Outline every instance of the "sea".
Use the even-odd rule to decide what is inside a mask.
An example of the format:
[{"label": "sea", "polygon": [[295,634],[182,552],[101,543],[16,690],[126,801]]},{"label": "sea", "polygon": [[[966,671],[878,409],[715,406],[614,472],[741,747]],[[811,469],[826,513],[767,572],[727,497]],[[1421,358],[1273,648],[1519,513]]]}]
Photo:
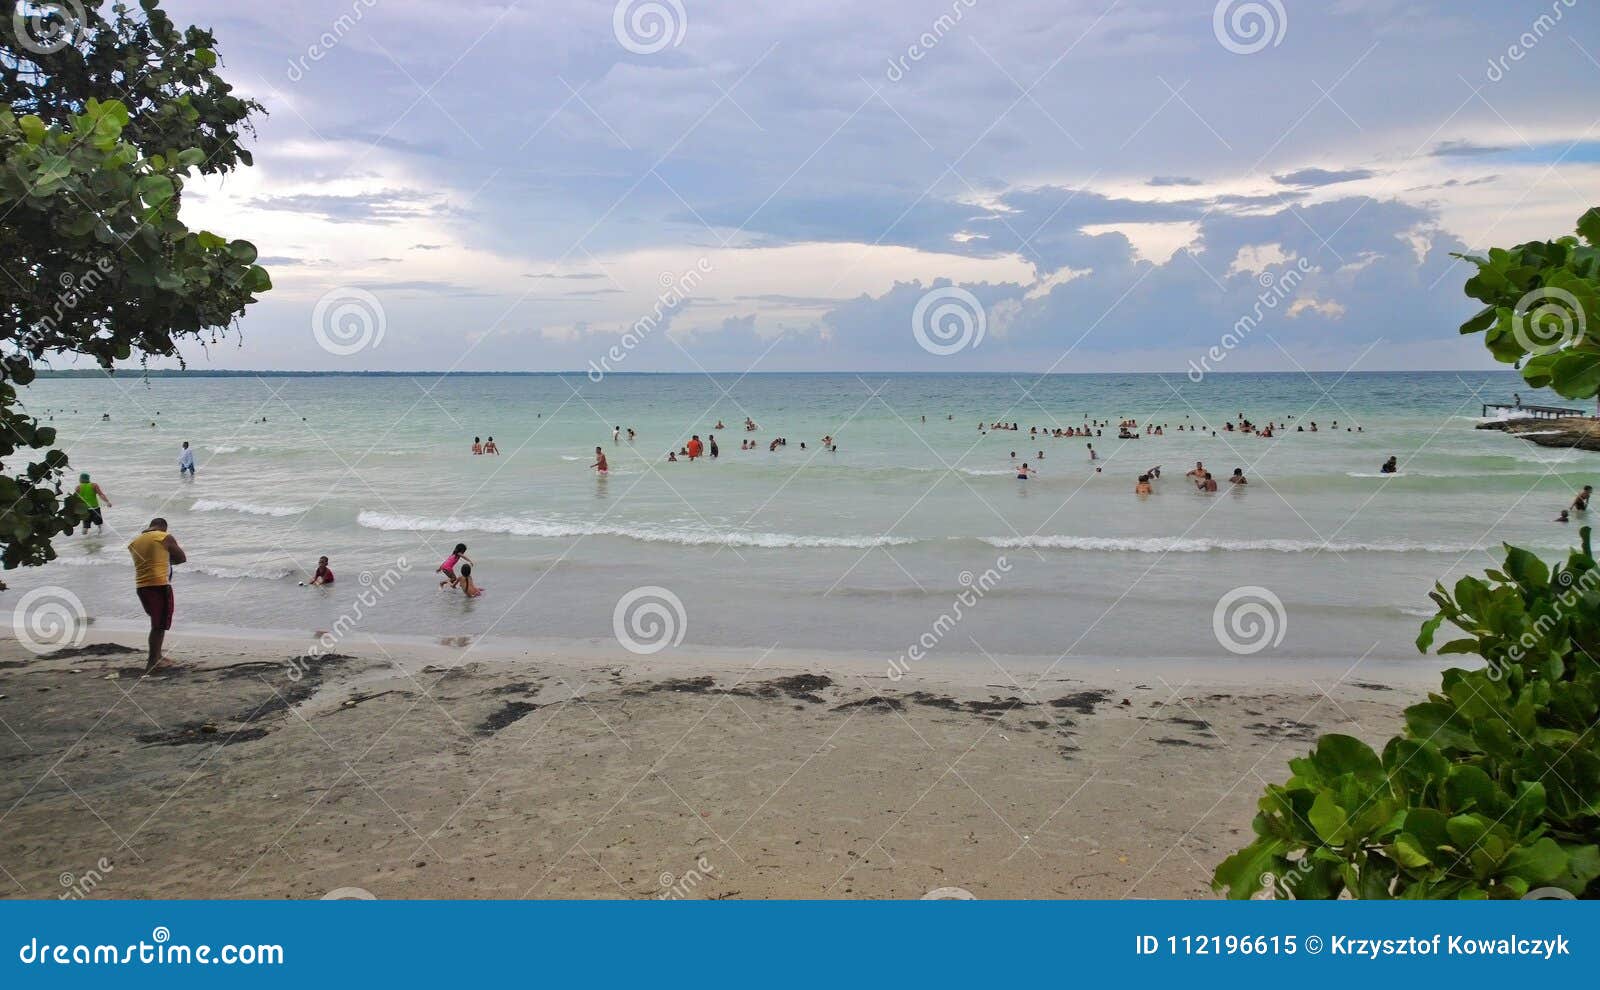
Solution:
[{"label": "sea", "polygon": [[[772,649],[842,655],[890,672],[933,660],[977,663],[1022,656],[1064,665],[1097,660],[1425,662],[1413,644],[1436,585],[1498,565],[1506,542],[1558,556],[1578,541],[1577,528],[1552,521],[1582,484],[1600,482],[1600,454],[1540,447],[1478,426],[1485,401],[1570,404],[1526,388],[1514,373],[1180,374],[608,374],[575,374],[43,378],[24,390],[27,409],[58,430],[58,445],[110,495],[105,532],[59,538],[59,560],[6,574],[16,635],[82,639],[81,626],[142,627],[126,544],[152,516],[164,516],[190,559],[174,570],[178,630],[318,635],[325,644],[390,636],[456,642],[584,643],[662,662],[703,649],[757,657]],[[482,596],[440,588],[435,570],[457,543],[466,543]],[[19,605],[37,589],[29,608],[57,599],[73,622],[56,633]],[[693,434],[717,439],[717,459],[668,462]],[[1223,430],[1238,416],[1286,425],[1272,440]],[[1200,460],[1222,487],[1204,495],[1183,475]],[[338,579],[330,588],[302,587],[324,554]],[[1053,439],[1048,431],[1109,422],[1096,436]],[[1137,475],[1161,467],[1153,496],[1135,496]],[[196,450],[198,473],[179,476],[180,442]],[[499,456],[472,454],[474,437],[493,437]],[[1120,420],[1138,421],[1138,439],[1118,439]],[[604,477],[591,468],[598,445],[611,463]],[[1379,473],[1388,456],[1399,458],[1398,475]],[[1249,485],[1226,483],[1236,467]]]}]

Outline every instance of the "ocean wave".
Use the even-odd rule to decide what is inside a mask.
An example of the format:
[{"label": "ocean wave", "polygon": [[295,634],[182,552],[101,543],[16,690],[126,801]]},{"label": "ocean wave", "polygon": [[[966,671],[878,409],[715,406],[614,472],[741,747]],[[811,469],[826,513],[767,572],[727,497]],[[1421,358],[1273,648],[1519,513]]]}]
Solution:
[{"label": "ocean wave", "polygon": [[193,503],[190,510],[194,512],[217,512],[222,511],[253,515],[276,517],[283,517],[299,515],[309,511],[305,508],[294,506],[270,506],[253,503],[216,499],[200,499]]},{"label": "ocean wave", "polygon": [[214,454],[229,454],[239,452],[242,448],[238,446],[228,445],[218,445],[207,448]]},{"label": "ocean wave", "polygon": [[130,564],[128,560],[97,557],[75,556],[60,556],[50,563],[61,565],[86,567],[115,566],[123,564]]},{"label": "ocean wave", "polygon": [[1162,554],[1170,553],[1250,552],[1298,553],[1324,551],[1335,553],[1381,552],[1386,553],[1418,552],[1448,554],[1462,554],[1484,548],[1468,544],[1436,544],[1401,541],[1379,543],[1347,542],[1326,543],[1313,540],[1272,539],[1262,540],[1237,540],[1202,538],[1177,538],[1155,537],[1132,538],[1061,536],[1033,536],[1016,538],[983,538],[981,542],[1000,549],[1039,549]]},{"label": "ocean wave", "polygon": [[[245,579],[280,580],[292,576],[295,572],[288,568],[233,567],[206,565],[185,564],[175,573],[198,573],[222,579]],[[119,567],[132,570],[131,560],[122,558],[65,556],[57,559],[51,563],[79,567]]]},{"label": "ocean wave", "polygon": [[364,511],[358,515],[358,524],[366,528],[389,531],[453,533],[477,532],[546,538],[571,538],[591,536],[609,536],[649,543],[666,543],[689,546],[723,546],[764,549],[866,549],[915,543],[914,539],[892,537],[810,536],[737,530],[719,531],[712,529],[676,529],[656,527],[629,527],[505,517],[475,517],[453,518],[419,517]]},{"label": "ocean wave", "polygon": [[222,566],[200,565],[184,565],[178,573],[189,572],[199,573],[218,578],[234,580],[241,579],[282,580],[295,574],[292,570],[279,568],[235,568]]}]

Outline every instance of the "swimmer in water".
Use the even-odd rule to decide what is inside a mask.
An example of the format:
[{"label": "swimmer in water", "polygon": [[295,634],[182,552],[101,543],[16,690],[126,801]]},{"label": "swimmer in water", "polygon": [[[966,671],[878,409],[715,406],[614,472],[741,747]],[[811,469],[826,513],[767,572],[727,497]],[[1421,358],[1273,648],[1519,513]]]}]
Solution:
[{"label": "swimmer in water", "polygon": [[1153,488],[1150,482],[1150,475],[1140,475],[1136,484],[1135,495],[1144,496],[1153,494]]},{"label": "swimmer in water", "polygon": [[1037,473],[1030,467],[1028,463],[1024,462],[1018,470],[1017,480],[1028,480],[1030,476]]},{"label": "swimmer in water", "polygon": [[474,582],[472,577],[473,567],[470,562],[462,562],[461,567],[461,586],[467,598],[474,598],[480,596],[483,592]]},{"label": "swimmer in water", "polygon": [[595,450],[596,461],[590,466],[601,476],[607,475],[609,470],[607,459],[601,447],[597,446]]},{"label": "swimmer in water", "polygon": [[317,566],[310,584],[314,586],[328,585],[334,583],[335,577],[329,565],[329,558],[325,556],[320,556]]}]

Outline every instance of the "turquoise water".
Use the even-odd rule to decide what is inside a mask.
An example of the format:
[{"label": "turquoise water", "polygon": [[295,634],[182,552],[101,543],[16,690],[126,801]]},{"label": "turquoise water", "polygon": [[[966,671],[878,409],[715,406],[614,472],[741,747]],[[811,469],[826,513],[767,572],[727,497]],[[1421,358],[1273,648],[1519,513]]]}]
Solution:
[{"label": "turquoise water", "polygon": [[[953,628],[942,628],[930,655],[1231,657],[1212,627],[1218,601],[1239,586],[1267,588],[1283,605],[1263,657],[1415,657],[1411,642],[1435,581],[1488,567],[1502,539],[1554,553],[1576,540],[1576,531],[1549,522],[1579,486],[1597,481],[1600,455],[1546,449],[1474,427],[1483,401],[1507,401],[1520,382],[1512,373],[1214,375],[1197,384],[1180,375],[766,375],[462,376],[41,380],[27,391],[29,410],[51,419],[77,470],[89,470],[112,497],[106,536],[62,540],[62,561],[7,577],[16,593],[44,585],[66,588],[102,623],[138,619],[125,543],[153,514],[165,515],[192,558],[176,575],[180,631],[185,624],[299,631],[340,628],[364,634],[582,639],[612,644],[617,601],[637,587],[661,586],[682,602],[682,646],[847,650],[890,661],[920,639],[976,575],[999,576]],[[456,541],[468,543],[485,596],[440,593],[429,574]],[[1167,424],[1165,437],[1031,438],[1029,428],[1081,427],[1085,419]],[[1178,425],[1220,427],[1237,414],[1290,425],[1277,439],[1177,431]],[[1243,466],[1251,485],[1202,496],[1181,476],[1198,458],[1222,480]],[[717,462],[667,463],[664,456],[694,434],[718,436]],[[342,581],[327,591],[298,587],[324,553]],[[1165,468],[1154,497],[1135,498],[1134,477],[1157,463]],[[175,462],[183,439],[198,450],[199,476],[180,480]],[[472,437],[493,435],[503,455],[472,456]],[[613,466],[604,480],[588,469],[598,443]],[[1378,465],[1396,454],[1403,476],[1380,479]],[[1020,432],[979,432],[995,419],[1020,423]],[[1039,473],[1020,483],[1011,452]],[[1528,403],[1559,400],[1521,389]],[[357,578],[377,576],[378,596]]]}]

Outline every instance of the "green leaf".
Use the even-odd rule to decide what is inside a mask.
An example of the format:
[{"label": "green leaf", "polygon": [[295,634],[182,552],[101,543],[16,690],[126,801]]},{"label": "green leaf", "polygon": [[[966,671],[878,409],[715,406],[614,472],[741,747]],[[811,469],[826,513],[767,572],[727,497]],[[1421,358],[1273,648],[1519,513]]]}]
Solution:
[{"label": "green leaf", "polygon": [[172,180],[167,175],[147,175],[138,181],[137,190],[139,196],[149,207],[156,208],[163,206],[173,198],[175,191]]},{"label": "green leaf", "polygon": [[1516,847],[1506,860],[1504,869],[1511,875],[1536,884],[1542,884],[1555,880],[1567,871],[1568,856],[1552,838],[1545,837],[1530,845]]},{"label": "green leaf", "polygon": [[1334,797],[1329,791],[1321,791],[1316,796],[1307,817],[1320,839],[1331,845],[1341,845],[1345,839],[1345,827],[1348,820],[1348,813],[1339,806]]},{"label": "green leaf", "polygon": [[1431,646],[1437,631],[1445,619],[1444,613],[1440,613],[1424,622],[1415,643],[1419,651],[1426,654]]},{"label": "green leaf", "polygon": [[1577,232],[1590,246],[1600,248],[1600,207],[1590,207],[1579,219],[1576,226]]},{"label": "green leaf", "polygon": [[1262,877],[1267,874],[1279,876],[1288,866],[1283,854],[1289,845],[1285,840],[1261,837],[1225,860],[1216,869],[1212,882],[1213,888],[1220,891],[1226,889],[1229,899],[1245,900],[1263,889]]},{"label": "green leaf", "polygon": [[1551,367],[1551,387],[1564,397],[1576,399],[1594,397],[1600,390],[1600,350],[1586,348],[1564,350]]}]

